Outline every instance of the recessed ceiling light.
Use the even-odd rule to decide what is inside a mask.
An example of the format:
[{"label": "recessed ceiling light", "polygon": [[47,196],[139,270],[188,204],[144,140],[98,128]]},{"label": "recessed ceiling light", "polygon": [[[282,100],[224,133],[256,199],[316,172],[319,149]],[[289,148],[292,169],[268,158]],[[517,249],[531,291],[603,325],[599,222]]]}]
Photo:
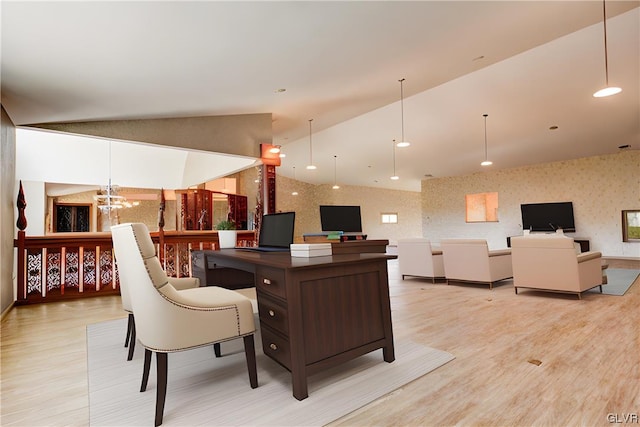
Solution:
[{"label": "recessed ceiling light", "polygon": [[558,126],[556,125],[552,125],[554,126],[550,126],[549,129],[552,130],[557,130],[558,128]]},{"label": "recessed ceiling light", "polygon": [[273,92],[276,93],[281,93],[286,91],[286,89],[284,88],[281,88],[277,89]]},{"label": "recessed ceiling light", "polygon": [[486,57],[483,55],[481,55],[475,58],[474,57],[472,61],[476,61],[484,59]]}]

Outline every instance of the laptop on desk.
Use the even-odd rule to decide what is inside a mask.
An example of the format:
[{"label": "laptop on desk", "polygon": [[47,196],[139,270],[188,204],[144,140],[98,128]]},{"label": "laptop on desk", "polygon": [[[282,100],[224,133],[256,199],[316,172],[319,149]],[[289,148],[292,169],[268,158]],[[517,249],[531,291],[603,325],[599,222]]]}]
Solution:
[{"label": "laptop on desk", "polygon": [[282,212],[284,213],[265,214],[262,218],[260,229],[258,247],[235,247],[238,249],[261,252],[285,252],[290,251],[290,246],[293,242],[295,218],[295,212]]}]

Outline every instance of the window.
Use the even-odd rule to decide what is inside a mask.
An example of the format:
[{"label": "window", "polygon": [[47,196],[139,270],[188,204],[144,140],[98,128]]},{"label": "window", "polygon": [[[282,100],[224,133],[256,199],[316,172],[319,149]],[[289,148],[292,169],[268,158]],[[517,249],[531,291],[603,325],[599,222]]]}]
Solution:
[{"label": "window", "polygon": [[397,224],[398,222],[398,214],[396,213],[382,213],[381,216],[381,222],[384,224]]},{"label": "window", "polygon": [[90,231],[90,205],[80,205],[56,204],[54,211],[54,232],[86,232]]}]

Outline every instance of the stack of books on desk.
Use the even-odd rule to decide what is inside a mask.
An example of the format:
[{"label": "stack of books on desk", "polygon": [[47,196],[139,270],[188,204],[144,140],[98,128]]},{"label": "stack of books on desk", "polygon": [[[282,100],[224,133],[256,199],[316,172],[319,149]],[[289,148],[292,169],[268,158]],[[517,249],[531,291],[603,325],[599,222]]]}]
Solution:
[{"label": "stack of books on desk", "polygon": [[313,243],[311,244],[306,243],[302,244],[291,244],[290,247],[291,257],[308,257],[328,256],[332,255],[332,248],[331,243]]}]

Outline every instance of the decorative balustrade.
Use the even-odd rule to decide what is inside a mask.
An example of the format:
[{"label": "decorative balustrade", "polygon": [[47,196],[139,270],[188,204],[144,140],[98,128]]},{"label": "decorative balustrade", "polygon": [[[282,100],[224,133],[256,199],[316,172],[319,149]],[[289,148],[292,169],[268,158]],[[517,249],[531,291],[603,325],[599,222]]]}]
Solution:
[{"label": "decorative balustrade", "polygon": [[[26,304],[119,293],[119,286],[117,268],[114,258],[110,233],[60,233],[44,236],[28,236],[21,230],[13,244],[18,250],[17,282],[18,286],[17,304]],[[168,275],[174,277],[187,277],[191,275],[191,250],[214,249],[218,247],[218,231],[165,231],[151,233],[162,263]],[[252,246],[255,240],[255,231],[238,230],[238,245]]]},{"label": "decorative balustrade", "polygon": [[[16,304],[27,304],[101,295],[119,294],[119,284],[116,264],[113,252],[111,236],[110,232],[94,233],[75,232],[71,233],[59,233],[43,236],[26,236],[27,221],[25,215],[26,203],[21,180],[16,205],[19,214],[16,223],[18,230],[14,245],[17,249],[17,297]],[[191,277],[191,250],[214,249],[219,247],[218,232],[213,230],[181,231],[164,231],[164,212],[165,204],[164,192],[162,190],[158,214],[158,231],[150,233],[160,260],[167,274],[172,277]],[[259,221],[254,224],[257,231],[237,230],[237,245],[242,246],[254,246],[260,225]],[[273,166],[269,190],[271,204],[275,205],[275,169]],[[259,196],[256,217],[261,219],[262,211],[262,202]],[[258,195],[263,193],[263,180],[260,180]]]}]

